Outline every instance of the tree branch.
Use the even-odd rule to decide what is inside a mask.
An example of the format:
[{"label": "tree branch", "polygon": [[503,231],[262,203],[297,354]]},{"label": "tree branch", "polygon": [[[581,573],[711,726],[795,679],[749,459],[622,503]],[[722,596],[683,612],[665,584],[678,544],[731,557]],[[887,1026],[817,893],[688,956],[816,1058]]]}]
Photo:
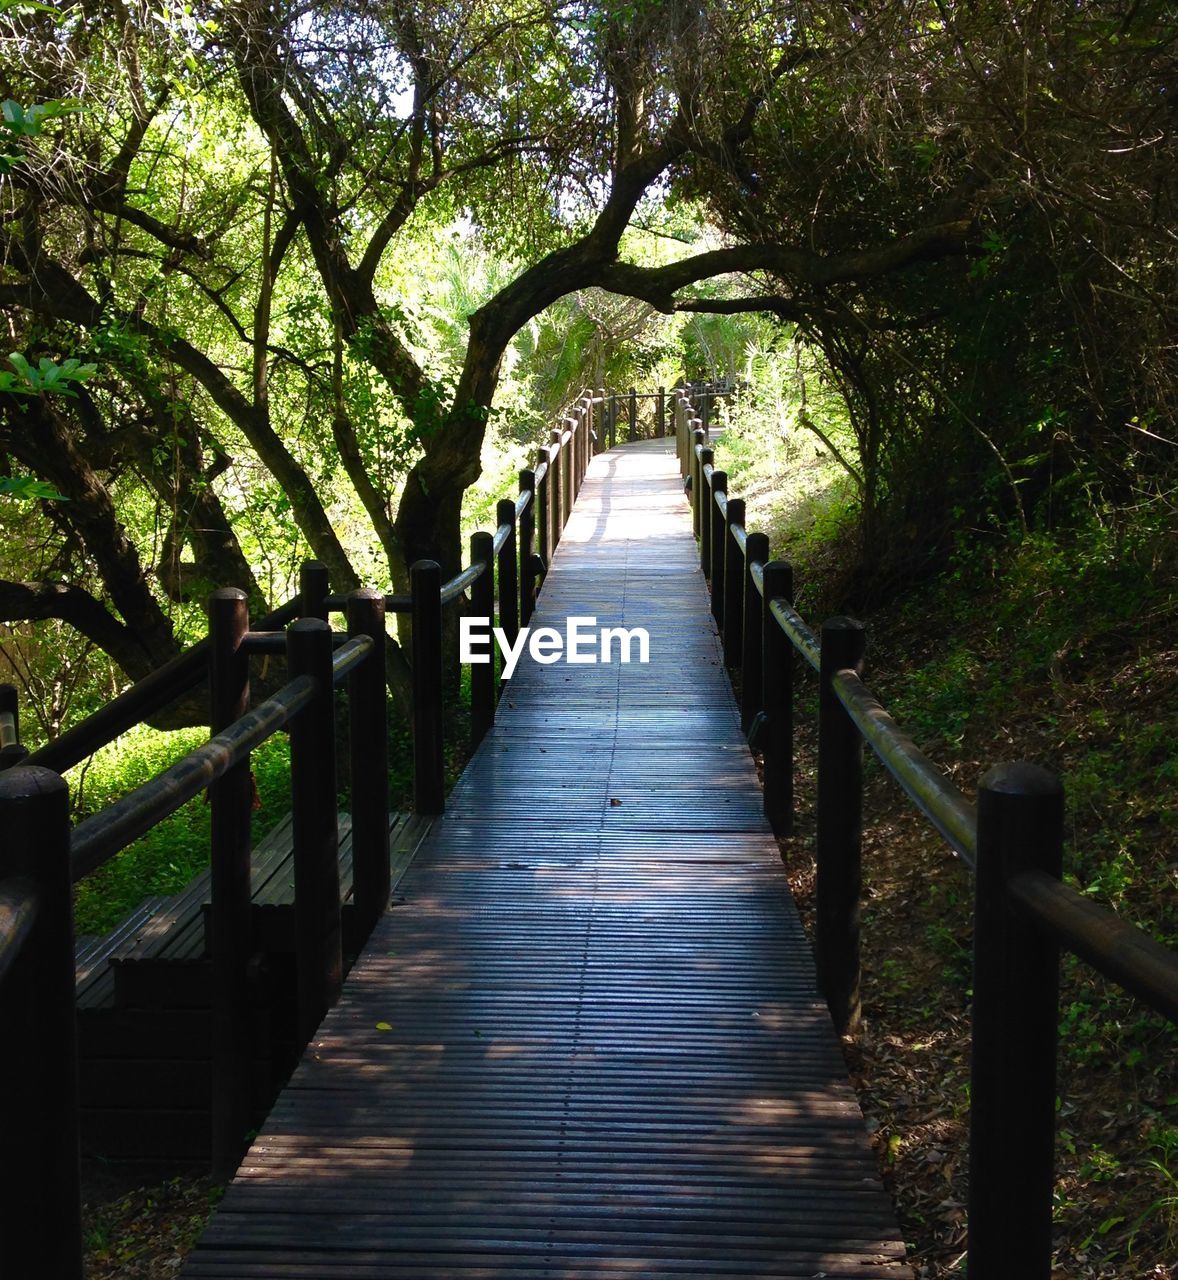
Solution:
[{"label": "tree branch", "polygon": [[622,262],[615,262],[602,271],[598,284],[610,291],[639,297],[668,315],[678,307],[674,295],[680,289],[704,279],[740,272],[764,271],[817,288],[873,278],[924,261],[968,253],[966,235],[970,224],[963,220],[923,228],[876,248],[824,255],[799,246],[761,243],[735,246],[706,252],[661,267],[645,268]]},{"label": "tree branch", "polygon": [[[350,591],[360,583],[308,476],[274,430],[266,413],[258,409],[205,353],[171,330],[165,331],[136,314],[119,317],[203,386],[213,401],[242,432],[289,497],[298,522],[316,556],[328,565],[337,590]],[[0,303],[16,302],[34,312],[92,329],[103,322],[103,308],[65,268],[43,254],[36,263],[36,274],[20,286],[0,285]],[[29,271],[28,261],[16,260],[14,266]]]},{"label": "tree branch", "polygon": [[131,679],[136,680],[150,673],[152,665],[133,633],[88,592],[78,586],[48,581],[13,582],[0,580],[0,621],[11,622],[57,619],[66,622],[109,654]]}]

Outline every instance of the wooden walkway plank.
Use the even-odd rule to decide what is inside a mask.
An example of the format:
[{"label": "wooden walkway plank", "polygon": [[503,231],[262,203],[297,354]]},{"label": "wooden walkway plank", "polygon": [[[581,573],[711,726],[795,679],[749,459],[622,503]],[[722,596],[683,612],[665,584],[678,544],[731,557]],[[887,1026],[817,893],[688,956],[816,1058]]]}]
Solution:
[{"label": "wooden walkway plank", "polygon": [[707,606],[674,455],[663,441],[620,448],[595,458],[547,578],[533,625],[563,628],[569,614],[650,631],[650,664],[542,665],[523,659],[501,700],[497,719],[400,886],[405,900],[381,922],[185,1268],[188,1279],[371,1280],[495,1277],[499,1280],[656,1280],[660,1277],[851,1277],[880,1280],[909,1276],[890,1204],[882,1188],[770,831]]}]

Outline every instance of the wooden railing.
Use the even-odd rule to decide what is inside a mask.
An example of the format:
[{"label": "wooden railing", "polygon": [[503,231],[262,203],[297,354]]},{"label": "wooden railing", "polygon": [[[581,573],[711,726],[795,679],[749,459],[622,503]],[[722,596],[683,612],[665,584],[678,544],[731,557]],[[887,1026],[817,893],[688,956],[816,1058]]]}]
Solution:
[{"label": "wooden railing", "polygon": [[584,404],[596,410],[598,415],[593,441],[593,452],[597,453],[621,444],[650,439],[661,439],[675,434],[675,424],[672,416],[677,396],[684,395],[698,408],[706,428],[716,399],[732,394],[736,384],[729,379],[715,382],[682,384],[669,393],[663,385],[650,392],[638,392],[634,386],[623,392],[603,387],[582,396],[568,411],[568,416],[575,417]]},{"label": "wooden railing", "polygon": [[745,530],[745,503],[727,493],[727,475],[716,468],[704,421],[687,393],[678,393],[674,408],[682,474],[690,480],[696,536],[727,665],[741,670],[741,720],[753,746],[763,753],[765,813],[778,835],[792,833],[794,688],[798,656],[819,676],[815,956],[820,986],[839,1033],[854,1032],[860,1017],[860,929],[863,742],[870,746],[921,812],[974,873],[975,897],[969,1142],[968,1273],[972,1280],[1049,1280],[1051,1266],[1059,953],[1063,947],[1170,1020],[1178,1023],[1178,954],[1062,882],[1063,792],[1058,777],[1030,763],[998,764],[980,780],[976,809],[887,713],[862,680],[867,633],[861,622],[833,617],[815,635],[794,608],[793,572],[787,563],[770,559],[766,535]]},{"label": "wooden railing", "polygon": [[[414,805],[419,814],[441,814],[445,801],[443,722],[443,609],[468,595],[472,614],[497,618],[512,643],[533,612],[536,594],[594,452],[593,418],[602,401],[586,392],[540,452],[536,467],[520,473],[518,496],[498,502],[496,531],[473,534],[470,565],[444,583],[434,560],[414,563],[407,596],[359,590],[345,597],[330,594],[327,570],[315,561],[303,566],[299,596],[251,627],[244,592],[224,588],[209,597],[209,636],[32,756],[21,747],[15,689],[0,686],[0,1025],[4,1032],[0,1092],[6,1103],[4,1157],[0,1165],[0,1222],[6,1275],[81,1278],[78,1081],[72,886],[207,787],[211,809],[211,954],[213,970],[213,1174],[223,1180],[238,1166],[248,1126],[251,1052],[248,1000],[251,947],[249,753],[281,728],[290,731],[297,1017],[300,1044],[307,1043],[341,989],[343,924],[338,875],[334,688],[347,683],[353,856],[352,937],[363,939],[387,905],[390,881],[385,659],[386,614],[405,612],[412,618]],[[213,737],[171,767],[71,830],[65,770],[207,679]],[[472,747],[493,724],[498,691],[493,664],[472,666]],[[286,653],[289,680],[251,710],[249,657]],[[333,611],[346,614],[347,633],[333,632],[326,620]]]}]

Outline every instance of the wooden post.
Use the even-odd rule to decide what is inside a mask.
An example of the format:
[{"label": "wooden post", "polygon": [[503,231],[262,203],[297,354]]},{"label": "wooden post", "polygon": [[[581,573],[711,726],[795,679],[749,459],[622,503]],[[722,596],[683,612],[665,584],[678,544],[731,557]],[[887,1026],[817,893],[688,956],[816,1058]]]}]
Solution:
[{"label": "wooden post", "polygon": [[685,397],[680,397],[677,402],[678,410],[676,433],[677,437],[682,435],[683,447],[682,461],[684,480],[694,475],[695,460],[692,455],[692,450],[694,442],[689,407]]},{"label": "wooden post", "polygon": [[374,654],[351,673],[348,680],[348,692],[353,864],[353,900],[362,936],[366,936],[387,908],[390,888],[387,695],[385,668],[386,644],[385,599],[382,593],[366,588],[352,593],[347,598],[346,613],[349,636],[369,635],[374,642]]},{"label": "wooden post", "polygon": [[630,387],[628,397],[628,442],[634,442],[638,439],[637,420],[637,397],[636,388]]},{"label": "wooden post", "polygon": [[10,684],[0,684],[0,770],[7,769],[17,764],[29,754],[27,748],[23,746],[20,740],[19,702],[17,688]]},{"label": "wooden post", "polygon": [[[712,523],[708,517],[711,498],[710,477],[707,473],[707,468],[714,465],[714,455],[712,449],[702,446],[696,455],[696,482],[693,486],[695,533],[700,545],[701,569],[706,579],[710,581],[711,571],[711,543]],[[702,432],[698,440],[702,443]]]},{"label": "wooden post", "polygon": [[753,578],[752,571],[753,564],[765,565],[769,560],[769,544],[767,535],[751,531],[747,535],[741,575],[743,583],[743,604],[741,677],[741,725],[747,734],[755,717],[762,709],[763,686],[762,671],[765,602]]},{"label": "wooden post", "polygon": [[763,750],[764,813],[775,833],[782,837],[793,833],[793,697],[796,656],[793,645],[772,615],[770,604],[773,599],[782,598],[792,605],[794,600],[793,568],[785,561],[769,561],[764,568],[764,608],[762,620],[762,706],[766,719]]},{"label": "wooden post", "polygon": [[739,667],[742,660],[742,636],[744,616],[744,595],[745,575],[744,554],[733,532],[735,526],[744,527],[746,517],[744,500],[729,497],[724,522],[724,590],[723,615],[723,643],[726,665],[730,667]]},{"label": "wooden post", "polygon": [[536,482],[536,526],[538,542],[538,553],[545,572],[551,562],[551,507],[550,496],[551,490],[549,456],[549,449],[543,445],[537,452],[536,472],[543,468],[543,473]]},{"label": "wooden post", "polygon": [[3,1275],[83,1280],[79,1148],[78,1081],[68,787],[58,774],[33,765],[0,773],[0,885],[20,899],[31,896],[35,914],[17,955],[0,984],[0,1020],[5,1045],[0,1060],[0,1090],[5,1100],[4,1157],[0,1164],[0,1229],[3,1233]]},{"label": "wooden post", "polygon": [[511,529],[499,552],[497,570],[499,624],[513,647],[518,636],[519,628],[516,517],[515,502],[510,499],[501,499],[497,505],[497,523],[501,526],[507,524]]},{"label": "wooden post", "polygon": [[585,437],[585,448],[584,455],[585,465],[584,469],[587,471],[592,461],[594,451],[593,444],[593,438],[595,430],[596,414],[593,402],[593,396],[591,391],[587,391],[584,399],[585,417],[584,421]]},{"label": "wooden post", "polygon": [[575,431],[575,420],[566,417],[563,421],[562,440],[566,431],[570,433],[567,443],[562,445],[562,475],[561,479],[562,503],[562,531],[568,520],[577,495],[575,457],[577,442]]},{"label": "wooden post", "polygon": [[549,485],[551,497],[552,527],[550,544],[551,552],[554,553],[560,541],[564,523],[564,506],[565,500],[563,480],[563,462],[560,430],[553,428],[550,437]]},{"label": "wooden post", "polygon": [[[471,746],[473,750],[483,738],[494,722],[496,701],[495,655],[496,647],[491,639],[488,654],[489,662],[471,664]],[[471,564],[480,563],[485,567],[471,588],[471,617],[488,620],[488,627],[494,623],[495,605],[494,560],[494,539],[492,534],[480,531],[473,534],[470,541]]]},{"label": "wooden post", "polygon": [[536,573],[534,564],[537,497],[534,470],[526,469],[519,472],[520,493],[531,493],[531,499],[524,508],[519,520],[518,530],[520,574],[520,597],[519,614],[521,625],[528,625],[534,611],[536,592]]},{"label": "wooden post", "polygon": [[[246,1137],[254,1122],[250,1085],[253,1053],[248,988],[251,949],[251,837],[252,787],[248,757],[209,786],[211,841],[210,887],[211,891],[210,942],[212,968],[212,1177],[221,1183],[233,1176],[248,1145]],[[224,588],[209,596],[210,731],[218,734],[247,712],[250,702],[249,665],[242,643],[249,627],[247,596],[237,588]],[[309,567],[303,565],[304,587]]]},{"label": "wooden post", "polygon": [[420,814],[442,814],[445,805],[442,705],[442,639],[441,576],[440,566],[432,560],[421,560],[411,566],[413,686],[414,776],[415,811]]},{"label": "wooden post", "polygon": [[[1016,1274],[1020,1280],[1047,1280],[1051,1274],[1059,948],[1010,901],[1009,880],[1028,870],[1061,877],[1064,804],[1062,785],[1054,775],[1032,764],[1011,763],[990,770],[979,784],[975,894],[968,1215],[968,1275],[973,1280]],[[1017,1265],[1012,1265],[1010,1246],[1017,1239]]]},{"label": "wooden post", "polygon": [[567,522],[567,515],[576,499],[576,478],[575,453],[577,443],[572,416],[560,419],[559,428],[562,440],[567,432],[569,436],[567,443],[562,444],[561,463],[562,471],[561,480],[566,509],[563,515],[562,525]]},{"label": "wooden post", "polygon": [[300,1048],[311,1040],[325,1015],[338,999],[342,983],[342,965],[333,684],[332,680],[332,631],[324,620],[306,618],[292,623],[287,632],[287,657],[290,676],[310,676],[317,684],[313,700],[290,722],[293,855],[295,889],[294,909],[297,995],[297,1037]]},{"label": "wooden post", "polygon": [[584,480],[591,457],[590,445],[591,441],[592,406],[591,397],[585,396],[580,403],[578,419],[578,495]]},{"label": "wooden post", "polygon": [[592,395],[587,390],[583,395],[580,404],[580,416],[581,446],[579,454],[581,475],[582,481],[592,459],[592,432],[593,416]]},{"label": "wooden post", "polygon": [[665,388],[660,385],[657,390],[655,429],[656,438],[665,438],[666,432],[666,395]]},{"label": "wooden post", "polygon": [[835,693],[831,680],[840,669],[862,670],[866,633],[861,622],[837,616],[822,625],[819,709],[819,753],[817,797],[816,963],[820,988],[827,1002],[836,1031],[841,1035],[855,1031],[860,1020],[860,940],[862,765],[862,738]]},{"label": "wooden post", "polygon": [[617,400],[615,396],[612,392],[608,398],[608,448],[613,449],[616,443]]},{"label": "wooden post", "polygon": [[303,562],[300,573],[301,616],[319,618],[325,621],[329,618],[325,602],[330,590],[328,568],[323,562],[316,560]]},{"label": "wooden post", "polygon": [[726,545],[727,520],[716,501],[716,494],[723,493],[727,498],[727,476],[725,472],[713,470],[705,520],[710,517],[709,552],[710,556],[711,611],[722,636],[724,626]]},{"label": "wooden post", "polygon": [[[713,456],[709,451],[706,460],[700,450],[706,449],[706,441],[696,419],[691,419],[688,424],[690,443],[689,447],[690,471],[692,479],[693,529],[695,537],[702,542],[704,535],[702,521],[702,513],[705,508],[705,484],[703,470],[705,463],[711,461]],[[710,560],[703,563],[705,576],[710,570]]]},{"label": "wooden post", "polygon": [[603,387],[596,390],[595,397],[600,402],[597,411],[597,425],[595,446],[594,453],[600,453],[606,449],[606,435],[608,427],[608,407],[606,391]]},{"label": "wooden post", "polygon": [[676,442],[676,449],[680,467],[680,475],[685,481],[692,473],[689,454],[690,442],[686,424],[687,418],[684,407],[685,403],[680,393],[676,391],[672,404],[672,424]]}]

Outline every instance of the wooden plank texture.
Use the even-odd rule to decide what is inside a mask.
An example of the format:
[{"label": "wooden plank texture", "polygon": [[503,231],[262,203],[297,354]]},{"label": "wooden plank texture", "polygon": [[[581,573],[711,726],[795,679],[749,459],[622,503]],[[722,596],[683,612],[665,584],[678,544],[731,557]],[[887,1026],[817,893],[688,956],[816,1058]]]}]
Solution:
[{"label": "wooden plank texture", "polygon": [[519,665],[488,734],[402,883],[403,902],[382,921],[183,1271],[186,1278],[389,1278],[812,1277],[894,1278],[911,1275],[825,1008],[816,994],[811,958],[761,806],[755,770],[741,736],[700,574],[672,446],[659,440],[620,448],[595,458],[541,594],[533,624],[563,628],[569,614],[650,631],[650,664]]}]

